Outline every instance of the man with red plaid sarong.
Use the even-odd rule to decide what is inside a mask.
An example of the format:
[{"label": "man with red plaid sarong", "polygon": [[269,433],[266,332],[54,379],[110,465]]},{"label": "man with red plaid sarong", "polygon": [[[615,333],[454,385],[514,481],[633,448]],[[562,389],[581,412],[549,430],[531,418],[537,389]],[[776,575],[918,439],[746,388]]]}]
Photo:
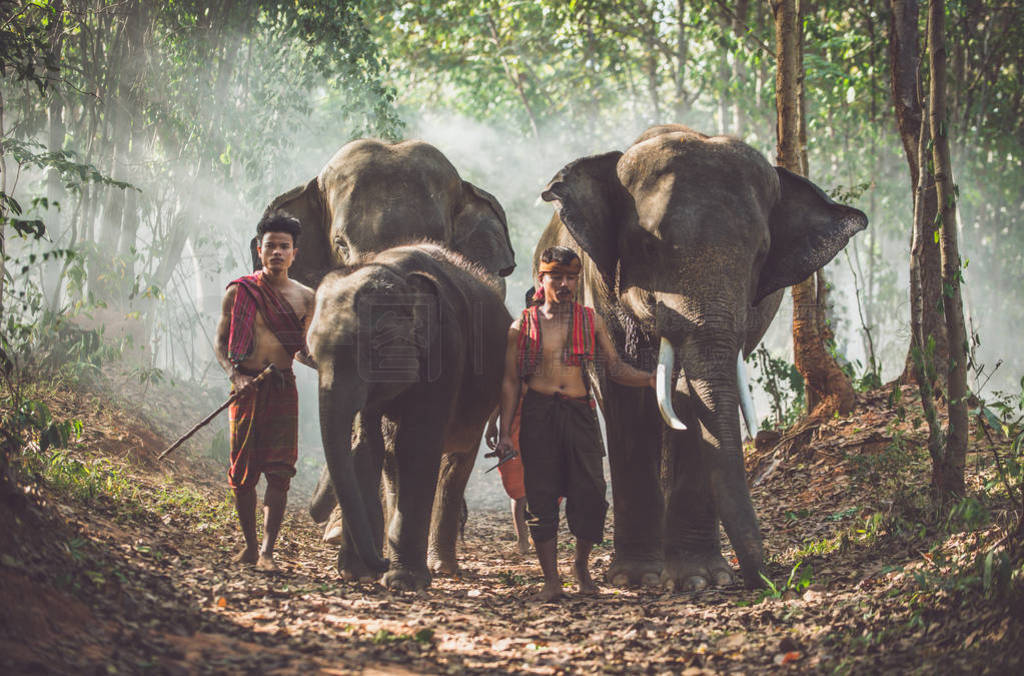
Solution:
[{"label": "man with red plaid sarong", "polygon": [[[246,392],[230,406],[231,451],[228,480],[234,494],[236,508],[245,544],[235,561],[244,564],[256,564],[259,569],[269,571],[278,570],[273,558],[273,549],[285,512],[287,493],[297,460],[298,404],[292,359],[316,368],[306,351],[305,336],[314,306],[314,291],[288,277],[288,270],[294,260],[301,223],[296,219],[281,212],[264,216],[257,227],[258,253],[263,269],[230,282],[222,303],[222,313],[217,331],[216,351],[218,360],[228,374],[234,391]],[[264,495],[264,536],[261,546],[256,533],[257,483],[261,474],[266,476],[267,484]],[[278,380],[269,378],[252,388],[252,380],[269,364],[274,364],[283,377]]]},{"label": "man with red plaid sarong", "polygon": [[565,495],[567,524],[577,540],[574,567],[579,593],[591,594],[597,591],[589,573],[589,555],[594,545],[603,539],[603,526],[607,508],[602,460],[604,452],[593,399],[587,389],[584,368],[600,360],[609,378],[625,386],[654,386],[654,374],[633,368],[620,359],[600,315],[573,301],[581,268],[580,258],[569,247],[548,247],[539,257],[537,297],[540,303],[527,308],[509,329],[499,420],[499,439],[494,453],[503,457],[513,453],[512,428],[524,383],[527,389],[522,396],[519,446],[524,472],[527,521],[544,578],[544,587],[536,597],[543,602],[563,597],[557,566],[557,535],[559,497]]}]

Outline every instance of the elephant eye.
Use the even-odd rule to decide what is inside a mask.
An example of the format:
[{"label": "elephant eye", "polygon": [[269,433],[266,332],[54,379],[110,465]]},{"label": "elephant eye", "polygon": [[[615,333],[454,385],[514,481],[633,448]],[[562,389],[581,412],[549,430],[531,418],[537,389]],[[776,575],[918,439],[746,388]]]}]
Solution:
[{"label": "elephant eye", "polygon": [[349,255],[350,248],[347,242],[341,237],[334,238],[334,244],[337,249],[340,256],[343,261],[347,262]]}]

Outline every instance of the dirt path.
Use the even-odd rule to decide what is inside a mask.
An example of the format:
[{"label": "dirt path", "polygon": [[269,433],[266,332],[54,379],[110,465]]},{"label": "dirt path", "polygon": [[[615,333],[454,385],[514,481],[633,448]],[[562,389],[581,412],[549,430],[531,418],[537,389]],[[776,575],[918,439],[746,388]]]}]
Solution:
[{"label": "dirt path", "polygon": [[[342,583],[334,571],[335,551],[319,542],[320,531],[301,510],[303,496],[294,494],[279,546],[280,574],[265,574],[229,563],[239,540],[217,467],[181,458],[162,476],[150,462],[160,440],[146,440],[138,422],[126,421],[121,446],[88,442],[79,451],[85,467],[106,459],[108,472],[122,471],[122,493],[110,488],[87,497],[49,485],[36,497],[42,507],[0,514],[5,524],[0,561],[0,664],[5,673],[68,672],[143,673],[526,673],[617,672],[678,674],[779,671],[822,672],[1020,672],[1024,650],[1020,609],[977,596],[973,587],[941,572],[958,549],[978,548],[999,533],[991,523],[943,537],[941,550],[928,549],[923,540],[868,530],[864,515],[878,508],[865,486],[853,482],[838,447],[868,428],[863,418],[834,433],[832,452],[824,442],[809,462],[796,459],[775,470],[753,493],[763,526],[775,592],[753,592],[737,587],[688,595],[601,586],[601,595],[540,606],[527,598],[541,583],[535,560],[513,554],[509,518],[502,512],[472,512],[460,556],[462,575],[437,579],[425,593],[390,593],[378,585]],[[607,569],[611,551],[607,543],[594,550],[597,577]],[[572,550],[563,545],[560,565],[567,582]],[[801,565],[783,590],[797,560]],[[771,464],[767,455],[753,469]]]}]

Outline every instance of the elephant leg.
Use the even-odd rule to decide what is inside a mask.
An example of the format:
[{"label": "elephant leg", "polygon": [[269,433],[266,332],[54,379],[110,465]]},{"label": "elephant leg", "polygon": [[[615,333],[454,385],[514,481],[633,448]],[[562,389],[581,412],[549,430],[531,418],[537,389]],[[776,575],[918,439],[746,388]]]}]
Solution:
[{"label": "elephant leg", "polygon": [[701,437],[698,423],[694,419],[687,421],[689,428],[686,432],[673,432],[668,435],[665,467],[667,499],[664,533],[664,549],[665,563],[662,573],[662,583],[668,590],[699,591],[710,585],[723,586],[733,582],[732,570],[721,555],[718,523],[705,458],[707,453],[715,451]]},{"label": "elephant leg", "polygon": [[435,402],[430,402],[428,397],[418,399],[419,408],[403,416],[395,440],[394,459],[396,466],[397,491],[395,497],[395,509],[388,526],[388,547],[391,555],[389,570],[383,575],[382,583],[390,589],[418,590],[428,587],[431,579],[426,560],[431,514],[440,463],[444,420],[448,419],[444,398],[434,396]]},{"label": "elephant leg", "polygon": [[[384,452],[383,440],[381,436],[381,418],[379,413],[373,413],[364,411],[358,417],[353,427],[354,444],[353,449],[353,461],[355,470],[362,486],[366,487],[362,494],[374,538],[375,547],[380,550],[382,546],[384,529],[384,519],[380,497],[381,475]],[[371,580],[376,577],[371,570],[365,566],[348,534],[343,534],[343,539],[338,558],[338,572],[345,580]]]},{"label": "elephant leg", "polygon": [[[398,481],[395,451],[395,440],[397,432],[397,424],[385,415],[382,428],[385,449],[382,491],[382,503],[384,507],[384,515],[385,531],[386,533],[391,523],[397,507],[397,489]],[[391,560],[395,555],[390,550],[389,542],[386,538],[384,544],[385,548],[384,557]]]},{"label": "elephant leg", "polygon": [[428,563],[432,573],[454,575],[458,572],[456,549],[457,538],[461,530],[465,489],[475,462],[475,451],[479,441],[479,433],[471,448],[445,453],[442,458],[430,527],[430,544]]},{"label": "elephant leg", "polygon": [[605,386],[605,409],[609,459],[613,491],[614,537],[614,555],[606,577],[609,583],[617,586],[630,585],[655,585],[659,583],[663,561],[662,543],[663,499],[659,479],[661,451],[661,435],[663,427],[653,393],[649,390],[640,391],[608,382]]}]

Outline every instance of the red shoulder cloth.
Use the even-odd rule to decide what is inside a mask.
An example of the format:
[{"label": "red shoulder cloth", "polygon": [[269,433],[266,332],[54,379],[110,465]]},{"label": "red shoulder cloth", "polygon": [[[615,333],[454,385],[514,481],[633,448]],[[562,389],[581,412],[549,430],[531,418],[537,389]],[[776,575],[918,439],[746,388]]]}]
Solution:
[{"label": "red shoulder cloth", "polygon": [[[583,366],[594,360],[596,352],[596,340],[593,308],[573,303],[573,314],[569,337],[564,350],[562,360],[565,365]],[[536,372],[539,366],[541,355],[541,328],[538,305],[524,309],[521,317],[517,369],[521,379],[525,379]]]},{"label": "red shoulder cloth", "polygon": [[260,271],[231,281],[227,286],[238,285],[231,316],[228,350],[229,360],[236,364],[241,363],[252,353],[255,314],[259,310],[267,325],[291,356],[300,351],[305,351],[305,333],[301,322],[286,299],[264,279],[263,271]]}]

